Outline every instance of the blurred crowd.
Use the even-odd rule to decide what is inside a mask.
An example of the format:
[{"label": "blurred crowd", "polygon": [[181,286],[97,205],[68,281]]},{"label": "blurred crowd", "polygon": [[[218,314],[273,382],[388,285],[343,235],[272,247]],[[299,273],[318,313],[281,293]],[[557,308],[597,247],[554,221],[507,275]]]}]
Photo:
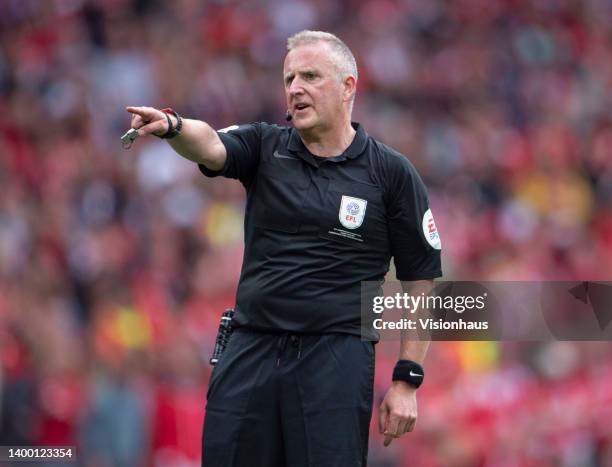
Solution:
[{"label": "blurred crowd", "polygon": [[[0,445],[77,445],[79,465],[90,467],[199,466],[200,440],[210,356],[221,311],[232,305],[242,258],[244,192],[236,181],[204,179],[193,164],[175,155],[166,143],[155,138],[138,139],[129,151],[122,150],[118,138],[130,127],[125,105],[171,106],[184,116],[203,119],[216,128],[258,120],[282,124],[285,110],[281,70],[287,36],[302,29],[328,30],[340,36],[355,51],[360,73],[354,119],[363,123],[368,133],[401,151],[415,164],[429,188],[431,204],[442,239],[445,280],[607,280],[612,273],[612,0],[260,0],[251,2],[184,0],[0,0]],[[438,342],[430,346],[416,432],[383,449],[374,412],[370,450],[371,466],[593,467],[612,464],[612,345],[596,342]],[[398,343],[384,342],[377,347],[376,405],[386,390]]]}]

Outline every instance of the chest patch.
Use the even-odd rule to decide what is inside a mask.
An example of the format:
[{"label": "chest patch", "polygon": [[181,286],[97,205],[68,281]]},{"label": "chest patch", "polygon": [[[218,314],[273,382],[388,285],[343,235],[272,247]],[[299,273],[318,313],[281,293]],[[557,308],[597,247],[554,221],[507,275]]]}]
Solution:
[{"label": "chest patch", "polygon": [[355,229],[361,226],[363,222],[367,205],[367,201],[362,199],[343,195],[342,198],[339,213],[339,219],[341,224],[348,229]]}]

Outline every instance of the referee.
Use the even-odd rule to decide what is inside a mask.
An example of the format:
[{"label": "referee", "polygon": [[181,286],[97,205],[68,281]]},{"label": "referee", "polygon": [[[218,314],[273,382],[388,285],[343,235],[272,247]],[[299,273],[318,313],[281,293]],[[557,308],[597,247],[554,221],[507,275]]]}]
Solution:
[{"label": "referee", "polygon": [[[236,329],[209,382],[203,440],[203,466],[366,466],[373,393],[374,343],[361,340],[360,281],[383,281],[393,256],[398,280],[403,281],[404,290],[415,295],[430,292],[433,278],[441,276],[440,245],[424,185],[413,166],[403,155],[370,137],[361,125],[350,121],[358,77],[354,55],[340,39],[326,32],[302,31],[288,39],[283,76],[290,128],[256,122],[216,131],[202,121],[183,119],[173,110],[144,107],[127,107],[139,135],[152,134],[166,139],[178,154],[198,164],[205,177],[221,176],[238,179],[246,189],[245,248],[233,322]],[[402,340],[392,382],[380,407],[379,429],[385,436],[384,446],[414,428],[417,415],[416,391],[423,379],[423,362],[429,342]]]}]

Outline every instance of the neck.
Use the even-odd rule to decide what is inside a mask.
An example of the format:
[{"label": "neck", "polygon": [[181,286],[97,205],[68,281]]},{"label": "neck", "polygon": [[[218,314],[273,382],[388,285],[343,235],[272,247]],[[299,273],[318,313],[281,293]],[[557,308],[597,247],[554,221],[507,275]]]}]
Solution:
[{"label": "neck", "polygon": [[329,128],[323,131],[319,130],[307,131],[298,131],[304,144],[313,155],[328,157],[339,155],[343,153],[351,144],[355,136],[356,132],[348,120],[339,128]]}]

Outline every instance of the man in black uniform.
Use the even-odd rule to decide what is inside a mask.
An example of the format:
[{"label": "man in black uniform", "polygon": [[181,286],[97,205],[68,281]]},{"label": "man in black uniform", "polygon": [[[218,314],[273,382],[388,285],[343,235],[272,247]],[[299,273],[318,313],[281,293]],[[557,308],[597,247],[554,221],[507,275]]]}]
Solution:
[{"label": "man in black uniform", "polygon": [[[362,126],[350,120],[358,75],[354,56],[344,43],[330,33],[304,31],[289,38],[283,73],[288,112],[294,128],[258,123],[236,126],[217,131],[201,121],[183,119],[171,109],[158,110],[148,107],[127,107],[139,135],[152,134],[166,138],[178,154],[197,163],[204,175],[236,178],[244,185],[247,194],[244,261],[237,293],[234,331],[227,348],[213,372],[209,386],[203,441],[203,466],[366,466],[369,424],[371,418],[374,369],[374,343],[360,339],[360,281],[382,281],[393,256],[398,277],[406,290],[415,295],[430,291],[433,278],[440,276],[440,242],[428,204],[426,189],[411,163],[401,154],[368,136]],[[416,390],[423,378],[422,364],[429,342],[403,340],[390,387],[380,408],[380,430],[385,436],[385,445],[413,428],[416,420]]]}]

